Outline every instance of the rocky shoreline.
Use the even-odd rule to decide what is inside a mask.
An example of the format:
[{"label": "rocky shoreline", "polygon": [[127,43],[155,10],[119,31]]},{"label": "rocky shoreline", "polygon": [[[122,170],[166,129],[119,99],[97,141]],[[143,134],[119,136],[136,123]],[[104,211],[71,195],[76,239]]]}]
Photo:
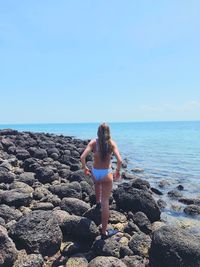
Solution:
[{"label": "rocky shoreline", "polygon": [[[124,174],[128,180],[114,187],[110,203],[111,212],[108,227],[120,230],[118,234],[105,240],[100,239],[100,209],[96,207],[93,183],[90,177],[85,175],[81,169],[80,156],[88,141],[60,135],[26,132],[19,132],[15,130],[6,129],[0,131],[0,266],[29,267],[51,266],[84,267],[121,267],[125,266],[134,267],[200,267],[200,235],[196,235],[188,230],[169,226],[160,221],[161,207],[163,203],[156,201],[154,196],[160,192],[155,189],[151,188],[149,183],[143,179],[135,178],[129,174]],[[199,203],[181,199],[189,203],[187,212],[199,213]],[[86,159],[89,167],[92,163],[92,154]],[[176,192],[170,192],[172,197],[176,196]]]}]

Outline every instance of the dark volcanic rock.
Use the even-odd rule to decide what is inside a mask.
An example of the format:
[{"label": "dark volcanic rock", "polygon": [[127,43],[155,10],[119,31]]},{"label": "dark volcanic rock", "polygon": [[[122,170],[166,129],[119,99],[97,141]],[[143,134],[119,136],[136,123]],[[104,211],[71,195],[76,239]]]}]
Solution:
[{"label": "dark volcanic rock", "polygon": [[181,191],[184,190],[183,184],[182,186],[181,184],[177,186],[177,189]]},{"label": "dark volcanic rock", "polygon": [[[44,261],[42,255],[38,254],[31,254],[27,255],[26,253],[21,253],[19,252],[17,260],[15,262],[13,267],[43,267]],[[23,255],[20,255],[21,254]]]},{"label": "dark volcanic rock", "polygon": [[15,177],[15,175],[11,172],[9,172],[5,170],[0,170],[0,183],[4,182],[5,183],[12,183],[14,181]]},{"label": "dark volcanic rock", "polygon": [[163,193],[159,190],[155,188],[151,187],[151,191],[158,195],[163,195]]},{"label": "dark volcanic rock", "polygon": [[99,233],[98,229],[94,222],[84,217],[82,217],[74,215],[69,215],[69,216],[65,218],[61,227],[61,228],[63,232],[66,237],[71,237],[72,239],[79,240],[94,240],[95,238]]},{"label": "dark volcanic rock", "polygon": [[196,199],[183,197],[181,198],[179,198],[178,201],[187,205],[193,204],[198,205],[200,205],[200,199]]},{"label": "dark volcanic rock", "polygon": [[151,227],[151,223],[147,217],[143,212],[138,212],[134,215],[133,219],[134,223],[140,228],[140,230],[146,234],[150,234],[152,230]]},{"label": "dark volcanic rock", "polygon": [[32,154],[32,155],[34,158],[43,159],[47,157],[48,157],[47,151],[44,149],[37,148],[39,149],[35,149]]},{"label": "dark volcanic rock", "polygon": [[19,207],[22,206],[28,206],[30,203],[32,199],[32,197],[30,193],[25,193],[19,189],[13,189],[11,190],[7,190],[4,194],[3,192],[2,199],[2,203],[11,206]]},{"label": "dark volcanic rock", "polygon": [[28,158],[30,158],[30,154],[27,150],[23,149],[16,149],[16,157],[20,160],[24,160]]},{"label": "dark volcanic rock", "polygon": [[150,267],[169,267],[173,266],[180,267],[195,267],[200,266],[200,238],[187,231],[180,228],[175,228],[168,226],[164,226],[153,232],[152,242],[150,252]]},{"label": "dark volcanic rock", "polygon": [[28,253],[39,253],[43,255],[53,255],[59,250],[62,239],[62,233],[59,226],[57,221],[54,217],[51,211],[32,211],[19,219],[19,221],[10,228],[10,234],[13,239],[20,248],[25,248]]},{"label": "dark volcanic rock", "polygon": [[54,206],[52,203],[44,202],[37,202],[35,203],[31,206],[32,211],[33,210],[51,210],[55,207]]},{"label": "dark volcanic rock", "polygon": [[194,205],[190,204],[192,205],[188,205],[185,209],[184,207],[184,212],[189,215],[199,215],[200,213],[200,206]]},{"label": "dark volcanic rock", "polygon": [[23,172],[25,173],[20,174],[17,180],[25,183],[31,186],[32,186],[35,181],[36,181],[35,177],[35,173],[27,172]]},{"label": "dark volcanic rock", "polygon": [[0,226],[0,266],[3,267],[9,267],[13,266],[13,264],[15,260],[17,257],[17,251],[15,245],[11,239],[8,235],[6,230],[4,227]]},{"label": "dark volcanic rock", "polygon": [[172,198],[177,199],[183,196],[182,193],[176,190],[172,190],[168,192],[168,196]]},{"label": "dark volcanic rock", "polygon": [[50,183],[56,179],[56,178],[54,174],[53,170],[47,167],[40,167],[42,168],[38,168],[36,172],[36,179],[38,179],[41,183],[45,184],[46,183]]},{"label": "dark volcanic rock", "polygon": [[76,198],[63,198],[60,205],[61,209],[66,211],[70,213],[75,215],[82,216],[86,211],[90,209],[90,205],[81,200],[80,200]]},{"label": "dark volcanic rock", "polygon": [[101,224],[101,209],[96,206],[93,206],[93,207],[84,213],[83,216],[93,221],[94,221],[97,226]]},{"label": "dark volcanic rock", "polygon": [[109,222],[113,224],[119,223],[123,223],[127,221],[127,219],[125,215],[119,212],[114,210],[110,210]]},{"label": "dark volcanic rock", "polygon": [[115,257],[109,256],[110,257],[103,256],[99,256],[90,261],[88,267],[126,267],[126,265],[119,259]]},{"label": "dark volcanic rock", "polygon": [[11,129],[7,128],[9,129],[4,129],[0,130],[0,134],[1,136],[5,135],[9,136],[10,135],[17,135],[20,133],[16,130]]},{"label": "dark volcanic rock", "polygon": [[12,220],[16,220],[17,221],[22,215],[22,213],[18,210],[8,206],[4,204],[0,205],[0,217],[2,217],[5,221],[7,223]]},{"label": "dark volcanic rock", "polygon": [[23,163],[22,167],[23,167],[25,172],[34,172],[38,169],[37,168],[41,167],[38,163],[36,159],[32,158],[30,158],[26,159]]},{"label": "dark volcanic rock", "polygon": [[133,180],[131,184],[132,184],[132,187],[139,189],[143,189],[145,190],[150,189],[150,185],[149,182],[146,181],[142,179],[138,178],[134,180]]},{"label": "dark volcanic rock", "polygon": [[122,260],[126,265],[128,267],[146,267],[147,259],[146,261],[143,257],[135,255],[133,256],[125,256],[123,260]]},{"label": "dark volcanic rock", "polygon": [[49,187],[49,190],[53,193],[57,195],[61,198],[68,197],[72,197],[80,199],[82,199],[82,192],[80,184],[77,182],[72,182],[72,183],[61,185],[53,185]]},{"label": "dark volcanic rock", "polygon": [[167,204],[164,200],[160,199],[158,199],[157,203],[160,208],[163,209],[167,206]]},{"label": "dark volcanic rock", "polygon": [[91,186],[93,186],[93,182],[91,177],[89,176],[84,174],[83,170],[77,170],[79,171],[72,172],[68,178],[69,181],[72,182],[76,181],[78,182],[85,181]]},{"label": "dark volcanic rock", "polygon": [[116,240],[115,240],[114,236],[105,240],[104,240],[100,238],[94,241],[92,248],[93,253],[97,256],[112,256],[118,258],[120,257],[120,252],[121,244]]},{"label": "dark volcanic rock", "polygon": [[125,211],[131,211],[136,212],[141,211],[145,213],[151,222],[152,222],[156,221],[160,219],[160,210],[157,204],[150,193],[148,191],[136,189],[131,186],[127,185],[123,185],[119,187],[114,191],[113,195],[117,205],[117,207]]},{"label": "dark volcanic rock", "polygon": [[141,232],[142,233],[135,233],[131,238],[128,245],[129,245],[130,249],[134,252],[134,254],[145,257],[148,257],[148,254],[151,243],[151,238],[147,235]]}]

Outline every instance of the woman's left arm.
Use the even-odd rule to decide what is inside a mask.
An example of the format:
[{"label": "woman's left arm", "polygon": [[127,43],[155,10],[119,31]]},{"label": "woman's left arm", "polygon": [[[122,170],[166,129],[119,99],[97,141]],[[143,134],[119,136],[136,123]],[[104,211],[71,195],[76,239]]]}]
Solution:
[{"label": "woman's left arm", "polygon": [[94,140],[91,140],[88,144],[86,148],[82,154],[80,158],[81,158],[82,167],[84,170],[86,174],[89,170],[86,165],[86,159],[87,155],[91,152],[93,148]]}]

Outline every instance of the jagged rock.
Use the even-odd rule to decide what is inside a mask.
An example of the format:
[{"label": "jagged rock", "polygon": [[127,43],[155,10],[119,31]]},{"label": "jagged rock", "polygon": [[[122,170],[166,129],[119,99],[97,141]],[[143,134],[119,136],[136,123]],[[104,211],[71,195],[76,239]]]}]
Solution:
[{"label": "jagged rock", "polygon": [[70,215],[65,218],[62,224],[61,228],[63,232],[66,237],[70,237],[74,240],[81,240],[83,239],[87,241],[88,240],[94,240],[94,239],[99,233],[98,229],[94,222],[84,217],[82,217],[74,215]]},{"label": "jagged rock", "polygon": [[60,205],[61,209],[66,211],[72,214],[76,215],[81,216],[90,209],[90,205],[81,200],[80,200],[76,198],[63,198]]},{"label": "jagged rock", "polygon": [[74,255],[68,259],[65,266],[68,267],[79,267],[77,266],[84,267],[88,267],[88,262],[86,258],[85,258],[83,254],[77,254],[75,255]]},{"label": "jagged rock", "polygon": [[17,180],[24,183],[29,184],[27,185],[32,186],[35,181],[36,181],[35,177],[35,173],[29,172],[23,172],[25,173],[21,173],[18,178]]},{"label": "jagged rock", "polygon": [[62,239],[62,233],[59,226],[57,221],[54,217],[51,211],[43,211],[39,210],[37,211],[33,211],[25,215],[19,219],[19,221],[10,228],[10,234],[17,245],[21,248],[25,248],[28,253],[39,253],[43,255],[53,255],[59,250]]},{"label": "jagged rock", "polygon": [[114,210],[110,210],[109,222],[112,224],[123,223],[127,221],[127,219],[125,215],[119,212]]},{"label": "jagged rock", "polygon": [[128,245],[129,245],[130,249],[134,252],[134,254],[144,257],[148,257],[148,253],[151,243],[151,238],[147,235],[141,232],[142,233],[135,233],[131,238]]},{"label": "jagged rock", "polygon": [[35,204],[34,202],[32,206],[31,204],[31,209],[34,210],[51,210],[55,207],[54,206],[52,203],[44,202],[36,202]]},{"label": "jagged rock", "polygon": [[30,158],[30,153],[25,149],[16,149],[16,157],[20,160],[26,160],[24,159]]},{"label": "jagged rock", "polygon": [[54,174],[53,170],[48,167],[41,167],[37,169],[36,174],[36,179],[38,179],[41,183],[45,184],[46,183],[50,183],[56,179],[55,175]]},{"label": "jagged rock", "polygon": [[128,185],[121,185],[123,186],[119,186],[116,190],[115,189],[113,195],[116,202],[118,208],[123,210],[126,211],[131,211],[136,212],[141,211],[145,213],[151,222],[153,222],[160,219],[160,210],[157,204],[150,193],[148,191],[140,189],[133,188],[132,186]]},{"label": "jagged rock", "polygon": [[5,221],[7,223],[12,220],[17,220],[21,217],[22,217],[23,214],[18,210],[8,206],[8,205],[3,204],[1,205],[0,206],[0,217],[2,217]]},{"label": "jagged rock", "polygon": [[177,199],[183,196],[182,193],[176,190],[172,190],[168,192],[168,196],[174,199]]},{"label": "jagged rock", "polygon": [[92,250],[94,254],[94,255],[99,256],[112,256],[118,258],[120,257],[120,251],[121,245],[118,241],[115,236],[111,236],[113,237],[104,240],[100,238],[97,238],[94,242],[92,246]]},{"label": "jagged rock", "polygon": [[98,208],[98,206],[93,206],[92,208],[86,211],[83,215],[85,217],[93,221],[94,221],[97,226],[101,224],[101,210],[102,209]]},{"label": "jagged rock", "polygon": [[28,256],[24,250],[22,250],[18,252],[18,257],[13,266],[14,267],[43,267],[44,260],[41,254],[28,254]]},{"label": "jagged rock", "polygon": [[138,213],[134,214],[133,220],[136,225],[140,228],[140,230],[146,234],[150,234],[152,230],[151,229],[151,223],[147,217],[143,212],[136,212]]},{"label": "jagged rock", "polygon": [[200,266],[200,237],[194,235],[186,230],[180,228],[167,226],[164,226],[153,232],[152,241],[150,252],[150,267],[169,267],[173,266],[180,267],[195,267]]},{"label": "jagged rock", "polygon": [[200,206],[194,205],[190,204],[192,205],[188,205],[188,206],[184,208],[184,212],[189,215],[194,215],[192,216],[196,215],[199,215],[200,213]]},{"label": "jagged rock", "polygon": [[22,206],[27,206],[31,203],[32,197],[33,196],[29,193],[24,192],[23,190],[18,188],[19,189],[14,189],[5,191],[1,197],[2,197],[2,200],[1,200],[3,204],[8,204],[6,205],[17,207],[15,208]]},{"label": "jagged rock", "polygon": [[135,255],[133,256],[125,256],[124,259],[121,260],[126,264],[127,267],[146,267],[148,262],[147,260],[140,256]]},{"label": "jagged rock", "polygon": [[17,253],[18,253],[14,243],[13,243],[12,239],[8,236],[7,231],[4,227],[0,225],[0,266],[3,267],[12,267],[14,262],[15,261],[17,257]]},{"label": "jagged rock", "polygon": [[15,175],[11,172],[9,172],[5,170],[0,170],[0,183],[4,182],[5,183],[12,183],[14,181],[15,177]]},{"label": "jagged rock", "polygon": [[109,256],[110,257],[104,256],[99,256],[90,261],[88,267],[126,267],[126,265],[119,259],[115,257]]},{"label": "jagged rock", "polygon": [[70,182],[72,183],[61,185],[53,185],[49,187],[49,190],[53,193],[57,195],[61,198],[68,197],[72,197],[80,199],[82,199],[82,190],[80,184],[77,182]]},{"label": "jagged rock", "polygon": [[11,184],[10,183],[9,189],[20,189],[25,193],[29,194],[33,193],[34,189],[30,186],[23,182],[15,181]]}]

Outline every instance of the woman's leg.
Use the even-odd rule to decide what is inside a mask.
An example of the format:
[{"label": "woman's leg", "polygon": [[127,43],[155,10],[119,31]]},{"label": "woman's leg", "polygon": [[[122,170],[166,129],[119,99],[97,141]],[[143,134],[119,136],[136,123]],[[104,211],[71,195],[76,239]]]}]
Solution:
[{"label": "woman's leg", "polygon": [[97,181],[92,173],[92,179],[94,183],[95,191],[96,203],[100,203],[101,201],[101,182]]},{"label": "woman's leg", "polygon": [[111,193],[112,189],[113,177],[112,173],[110,173],[103,179],[101,183],[102,185],[101,203],[101,205],[102,215],[101,213],[102,221],[102,234],[106,234],[107,224],[108,226],[109,214],[109,200]]},{"label": "woman's leg", "polygon": [[101,201],[101,183],[99,182],[95,182],[94,185],[95,185],[95,189],[96,203],[100,203]]}]

